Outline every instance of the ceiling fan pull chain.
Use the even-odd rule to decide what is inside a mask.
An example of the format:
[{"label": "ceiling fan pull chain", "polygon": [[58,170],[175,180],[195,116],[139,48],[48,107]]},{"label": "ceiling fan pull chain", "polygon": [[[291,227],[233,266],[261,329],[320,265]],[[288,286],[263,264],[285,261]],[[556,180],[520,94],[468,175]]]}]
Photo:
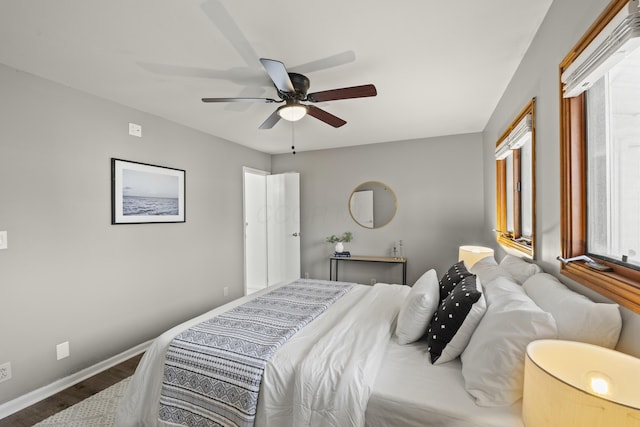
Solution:
[{"label": "ceiling fan pull chain", "polygon": [[295,122],[291,122],[291,126],[292,144],[291,148],[292,150],[292,154],[294,155],[296,154],[295,149],[295,139],[294,130]]}]

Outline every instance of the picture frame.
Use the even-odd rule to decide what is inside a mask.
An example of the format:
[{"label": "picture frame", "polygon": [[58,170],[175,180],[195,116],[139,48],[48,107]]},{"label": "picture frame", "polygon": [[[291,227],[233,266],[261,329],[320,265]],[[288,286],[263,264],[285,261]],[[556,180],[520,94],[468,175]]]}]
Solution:
[{"label": "picture frame", "polygon": [[119,159],[111,157],[112,224],[178,223],[186,222],[185,211],[185,170]]}]

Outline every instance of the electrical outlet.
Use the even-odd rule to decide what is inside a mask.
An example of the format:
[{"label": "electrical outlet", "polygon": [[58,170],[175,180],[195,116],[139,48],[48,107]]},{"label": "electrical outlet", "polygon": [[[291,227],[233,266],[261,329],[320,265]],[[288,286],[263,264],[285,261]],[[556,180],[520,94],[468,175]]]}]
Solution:
[{"label": "electrical outlet", "polygon": [[0,383],[8,380],[12,378],[11,367],[11,366],[10,362],[3,363],[5,364],[0,365]]},{"label": "electrical outlet", "polygon": [[307,279],[309,279],[309,273],[307,272],[304,273],[304,278]]},{"label": "electrical outlet", "polygon": [[0,249],[7,249],[8,247],[7,235],[7,231],[0,231]]},{"label": "electrical outlet", "polygon": [[228,296],[229,290],[228,286],[225,286],[223,289],[223,296]]},{"label": "electrical outlet", "polygon": [[375,285],[377,282],[378,281],[374,278],[370,278],[372,279],[370,281],[371,285]]},{"label": "electrical outlet", "polygon": [[69,342],[68,341],[57,345],[56,348],[57,360],[60,360],[65,358],[69,356],[70,354],[69,346]]}]

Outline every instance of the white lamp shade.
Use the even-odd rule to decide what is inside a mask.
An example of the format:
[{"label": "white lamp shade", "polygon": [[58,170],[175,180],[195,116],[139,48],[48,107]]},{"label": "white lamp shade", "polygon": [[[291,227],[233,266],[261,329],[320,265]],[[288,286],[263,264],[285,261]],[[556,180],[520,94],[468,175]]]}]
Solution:
[{"label": "white lamp shade", "polygon": [[297,121],[301,119],[305,116],[307,112],[307,108],[303,105],[299,104],[287,104],[289,105],[282,106],[278,108],[278,115],[283,119],[290,121]]},{"label": "white lamp shade", "polygon": [[640,427],[640,359],[616,351],[585,343],[557,340],[541,340],[530,343],[527,348],[525,363],[523,406],[523,420],[526,427]]},{"label": "white lamp shade", "polygon": [[466,267],[471,268],[475,263],[484,258],[494,255],[494,250],[490,248],[478,246],[473,246],[468,245],[464,246],[459,246],[459,261],[464,261]]}]

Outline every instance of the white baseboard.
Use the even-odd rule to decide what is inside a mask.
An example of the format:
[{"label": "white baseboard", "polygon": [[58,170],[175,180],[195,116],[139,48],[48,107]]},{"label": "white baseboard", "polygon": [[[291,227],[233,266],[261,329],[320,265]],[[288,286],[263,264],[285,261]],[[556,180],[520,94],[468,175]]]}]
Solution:
[{"label": "white baseboard", "polygon": [[121,363],[147,350],[152,341],[148,341],[85,369],[40,388],[0,405],[0,420],[43,400],[63,390],[95,375]]}]

